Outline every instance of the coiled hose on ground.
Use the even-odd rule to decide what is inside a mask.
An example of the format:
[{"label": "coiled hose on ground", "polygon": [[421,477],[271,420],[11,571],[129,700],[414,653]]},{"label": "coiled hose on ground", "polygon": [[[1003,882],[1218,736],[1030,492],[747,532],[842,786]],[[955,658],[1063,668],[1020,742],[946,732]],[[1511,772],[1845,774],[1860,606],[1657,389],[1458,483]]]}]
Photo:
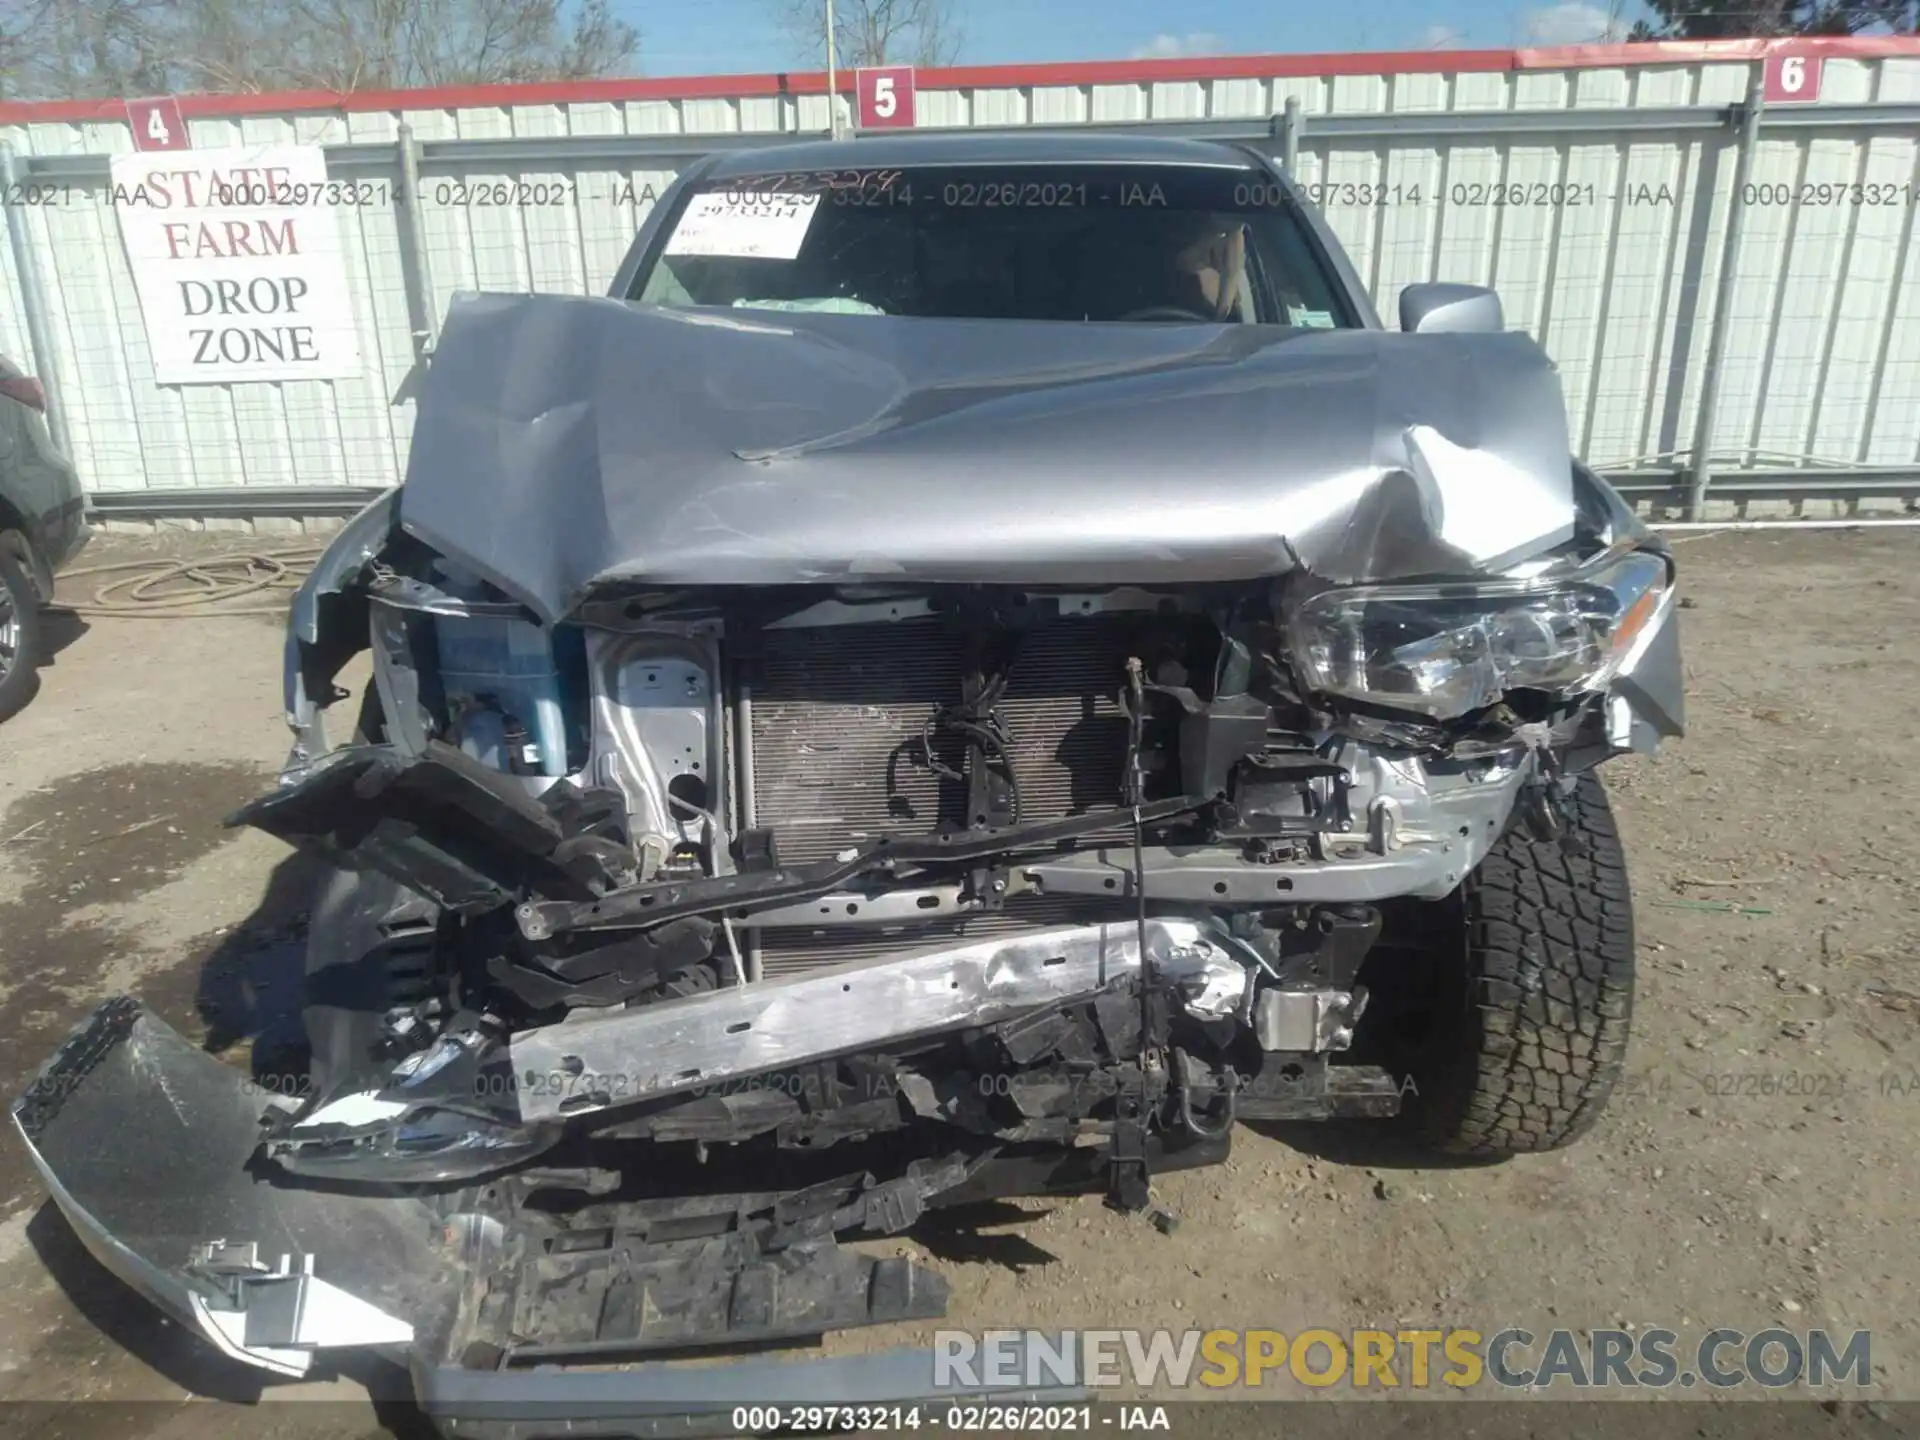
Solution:
[{"label": "coiled hose on ground", "polygon": [[[309,544],[276,549],[246,550],[187,558],[161,556],[64,570],[59,578],[63,596],[58,606],[84,616],[171,619],[253,616],[282,617],[286,612],[286,600],[321,554],[323,545]],[[95,585],[89,598],[68,603],[64,596],[72,582],[105,575],[118,576]],[[258,603],[259,598],[278,593],[279,604]]]}]

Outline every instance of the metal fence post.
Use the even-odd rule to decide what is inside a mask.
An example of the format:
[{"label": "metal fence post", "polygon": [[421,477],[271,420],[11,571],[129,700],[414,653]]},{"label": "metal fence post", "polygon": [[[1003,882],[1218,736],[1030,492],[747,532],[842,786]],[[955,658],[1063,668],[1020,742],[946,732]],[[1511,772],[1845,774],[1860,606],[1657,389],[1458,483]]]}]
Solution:
[{"label": "metal fence post", "polygon": [[0,202],[4,202],[6,225],[14,261],[34,373],[46,398],[45,416],[51,441],[62,454],[72,455],[61,404],[54,352],[46,316],[45,298],[24,208],[12,201],[20,192],[20,168],[11,144],[0,144]]},{"label": "metal fence post", "polygon": [[1301,122],[1301,106],[1298,96],[1288,96],[1284,103],[1282,118],[1282,166],[1288,176],[1297,178],[1297,164]]},{"label": "metal fence post", "polygon": [[1748,187],[1750,183],[1764,99],[1763,66],[1755,62],[1750,71],[1748,86],[1740,111],[1737,154],[1705,365],[1701,378],[1695,430],[1689,459],[1691,475],[1685,515],[1689,521],[1700,521],[1712,477],[1710,450],[1716,417],[1720,373],[1728,341],[1729,315],[1735,286]]},{"label": "metal fence post", "polygon": [[398,123],[396,144],[400,182],[395,211],[403,273],[407,292],[411,333],[416,360],[425,360],[438,342],[438,316],[428,251],[422,225],[418,143],[408,122]]}]

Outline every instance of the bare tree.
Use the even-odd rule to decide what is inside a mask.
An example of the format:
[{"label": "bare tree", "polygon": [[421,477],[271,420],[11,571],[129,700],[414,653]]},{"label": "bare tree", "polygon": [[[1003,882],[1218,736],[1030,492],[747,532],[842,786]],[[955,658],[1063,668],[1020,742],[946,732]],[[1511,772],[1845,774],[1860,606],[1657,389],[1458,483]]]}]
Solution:
[{"label": "bare tree", "polygon": [[637,30],[612,15],[608,0],[584,0],[565,6],[558,0],[282,0],[289,26],[299,41],[286,67],[288,81],[342,90],[593,77],[626,68],[634,58],[640,41]]},{"label": "bare tree", "polygon": [[251,91],[315,87],[334,91],[596,77],[630,69],[640,44],[637,29],[612,15],[611,0],[0,0],[0,92],[12,96],[110,96],[184,90]]},{"label": "bare tree", "polygon": [[31,61],[33,54],[33,39],[30,33],[31,17],[23,5],[8,0],[0,6],[0,98],[14,98],[17,89],[16,78]]},{"label": "bare tree", "polygon": [[[963,37],[950,0],[834,0],[835,60],[846,68],[903,63],[925,66],[951,65],[958,53]],[[825,67],[825,0],[773,0],[780,26],[809,62]]]},{"label": "bare tree", "polygon": [[14,98],[35,95],[145,94],[166,88],[171,23],[177,0],[9,0],[0,11],[0,60],[7,66],[0,76],[0,90]]},{"label": "bare tree", "polygon": [[1651,17],[1637,23],[1630,38],[1637,40],[1686,38],[1698,39],[1827,35],[1837,36],[1890,31],[1897,34],[1920,33],[1920,0],[1646,0]]},{"label": "bare tree", "polygon": [[263,12],[261,0],[196,0],[177,21],[183,39],[174,87],[190,91],[255,92],[272,88],[270,57],[291,41],[278,16]]}]

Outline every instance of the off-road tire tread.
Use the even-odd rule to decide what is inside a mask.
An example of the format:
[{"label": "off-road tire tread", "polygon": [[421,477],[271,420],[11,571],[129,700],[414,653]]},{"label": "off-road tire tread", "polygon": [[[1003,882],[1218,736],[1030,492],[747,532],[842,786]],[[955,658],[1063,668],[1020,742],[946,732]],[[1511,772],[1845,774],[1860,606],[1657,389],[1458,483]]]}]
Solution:
[{"label": "off-road tire tread", "polygon": [[1458,1071],[1459,1090],[1428,1110],[1428,1138],[1450,1153],[1492,1157],[1559,1149],[1581,1136],[1598,1120],[1623,1069],[1631,1020],[1635,956],[1632,904],[1621,839],[1597,775],[1580,778],[1566,807],[1567,828],[1576,846],[1537,841],[1520,826],[1509,830],[1463,887],[1466,925],[1467,994],[1466,1045]]}]

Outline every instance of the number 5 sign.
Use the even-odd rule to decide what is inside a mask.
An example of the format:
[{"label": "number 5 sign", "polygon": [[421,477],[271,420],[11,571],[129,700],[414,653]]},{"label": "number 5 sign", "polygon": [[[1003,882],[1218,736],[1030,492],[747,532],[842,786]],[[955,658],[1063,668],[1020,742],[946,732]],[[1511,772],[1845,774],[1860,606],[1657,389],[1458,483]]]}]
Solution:
[{"label": "number 5 sign", "polygon": [[856,70],[856,89],[858,124],[861,129],[912,127],[915,123],[915,72],[913,66],[891,66]]},{"label": "number 5 sign", "polygon": [[1818,99],[1823,61],[1820,55],[1786,51],[1769,54],[1764,61],[1763,100],[1768,104],[1814,101]]},{"label": "number 5 sign", "polygon": [[126,106],[134,147],[138,151],[191,149],[191,141],[176,98],[168,96],[155,98],[127,100]]}]

